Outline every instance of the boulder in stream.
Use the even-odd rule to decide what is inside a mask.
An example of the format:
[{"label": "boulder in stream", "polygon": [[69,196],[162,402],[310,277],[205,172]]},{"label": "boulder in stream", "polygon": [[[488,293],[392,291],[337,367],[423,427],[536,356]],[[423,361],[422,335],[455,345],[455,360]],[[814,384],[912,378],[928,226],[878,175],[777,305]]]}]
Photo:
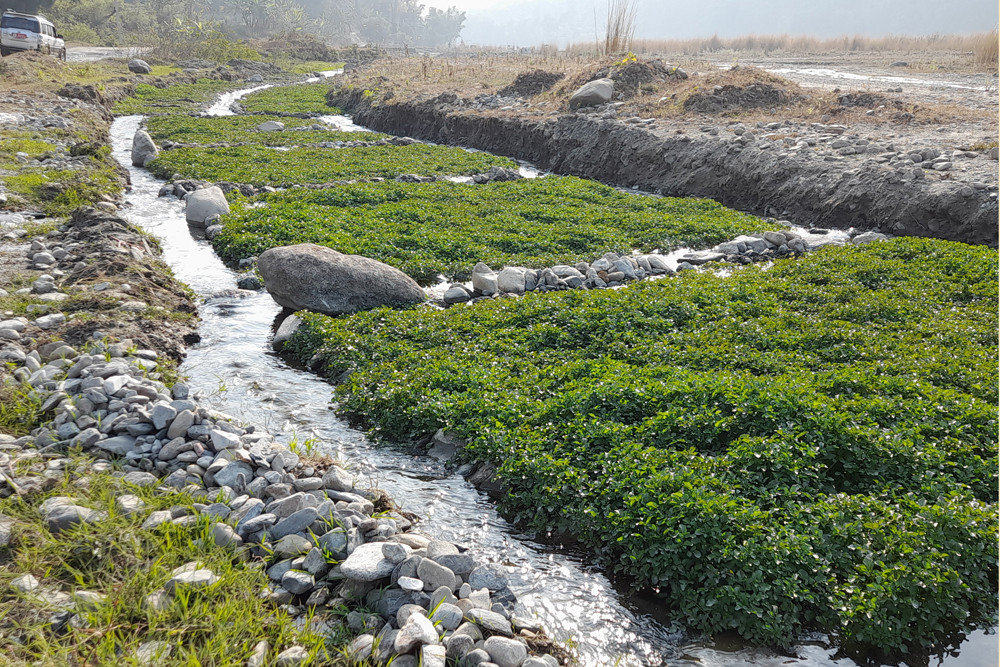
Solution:
[{"label": "boulder in stream", "polygon": [[156,157],[159,151],[151,137],[145,130],[139,130],[134,134],[131,152],[131,161],[134,166],[140,167],[145,166],[147,161]]},{"label": "boulder in stream", "polygon": [[223,190],[216,186],[213,186],[197,190],[189,194],[186,200],[186,219],[189,224],[203,227],[209,219],[222,214],[229,213],[230,209]]},{"label": "boulder in stream", "polygon": [[397,269],[372,259],[354,255],[347,255],[325,247],[307,243],[270,249],[261,254],[258,260],[258,270],[264,281],[265,287],[279,305],[296,310],[307,310],[333,315],[351,313],[383,306],[407,306],[425,301],[425,294],[416,282]]}]

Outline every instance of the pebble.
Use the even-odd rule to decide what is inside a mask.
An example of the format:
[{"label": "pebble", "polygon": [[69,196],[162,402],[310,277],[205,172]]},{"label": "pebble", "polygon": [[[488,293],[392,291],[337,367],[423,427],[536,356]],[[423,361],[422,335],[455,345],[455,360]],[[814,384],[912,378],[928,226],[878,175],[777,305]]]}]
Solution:
[{"label": "pebble", "polygon": [[396,564],[384,557],[381,543],[368,543],[357,547],[341,565],[341,570],[346,577],[364,582],[369,582],[388,577],[394,568]]},{"label": "pebble", "polygon": [[30,593],[39,588],[40,582],[32,574],[25,574],[10,580],[10,587],[20,593],[25,594]]},{"label": "pebble", "polygon": [[197,570],[184,571],[174,575],[171,579],[166,582],[164,588],[169,594],[180,588],[194,590],[201,590],[207,588],[220,581],[220,578],[214,574],[211,570],[205,569],[195,569]]},{"label": "pebble", "polygon": [[474,589],[486,588],[493,592],[505,588],[508,584],[507,577],[502,568],[497,565],[490,564],[478,567],[471,572],[468,578],[469,585]]},{"label": "pebble", "polygon": [[302,664],[308,659],[309,655],[308,651],[304,647],[298,646],[292,646],[278,654],[275,661],[276,667],[296,667]]},{"label": "pebble", "polygon": [[468,619],[484,630],[492,634],[497,634],[509,637],[513,636],[513,630],[508,620],[501,615],[492,611],[481,609],[472,609],[464,617]]},{"label": "pebble", "polygon": [[438,634],[430,619],[421,614],[415,613],[409,616],[397,635],[394,642],[394,648],[397,653],[404,654],[410,653],[422,644],[438,644]]},{"label": "pebble", "polygon": [[527,656],[527,650],[524,644],[516,640],[497,636],[486,638],[483,648],[489,654],[491,661],[500,667],[520,667]]}]

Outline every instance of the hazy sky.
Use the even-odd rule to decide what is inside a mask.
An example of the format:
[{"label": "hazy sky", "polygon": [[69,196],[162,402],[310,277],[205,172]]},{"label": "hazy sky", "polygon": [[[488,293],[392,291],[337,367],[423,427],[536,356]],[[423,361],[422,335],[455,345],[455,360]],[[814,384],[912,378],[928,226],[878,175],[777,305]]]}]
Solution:
[{"label": "hazy sky", "polygon": [[[860,34],[872,36],[891,34],[921,35],[988,31],[998,24],[998,4],[995,0],[747,0],[638,0],[637,37],[660,39],[757,34],[798,34],[826,37]],[[598,32],[602,33],[608,0],[422,0],[425,5],[443,8],[454,6],[467,13],[466,28],[461,35],[466,43],[532,45],[544,42],[561,43],[594,39],[596,14]]]}]

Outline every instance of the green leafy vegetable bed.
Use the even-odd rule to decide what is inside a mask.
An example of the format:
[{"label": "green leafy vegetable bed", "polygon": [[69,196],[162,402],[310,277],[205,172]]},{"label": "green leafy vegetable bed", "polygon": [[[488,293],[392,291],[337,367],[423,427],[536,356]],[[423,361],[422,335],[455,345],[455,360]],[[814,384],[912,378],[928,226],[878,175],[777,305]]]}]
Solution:
[{"label": "green leafy vegetable bed", "polygon": [[616,290],[558,292],[446,310],[375,311],[339,318],[309,315],[289,346],[303,360],[319,351],[331,376],[352,371],[336,392],[342,412],[362,418],[377,434],[395,441],[447,428],[470,440],[466,455],[499,463],[499,478],[509,490],[501,503],[507,515],[540,530],[570,531],[640,585],[661,588],[676,618],[703,632],[735,629],[752,642],[788,644],[805,627],[837,631],[845,645],[918,653],[958,630],[995,623],[997,607],[997,251],[914,237],[858,247],[830,248],[768,268],[747,266],[726,279],[699,272]]},{"label": "green leafy vegetable bed", "polygon": [[239,103],[245,111],[251,113],[263,112],[270,113],[278,111],[288,113],[301,113],[313,115],[327,115],[342,114],[342,109],[326,105],[326,95],[330,88],[330,84],[322,81],[317,83],[280,86],[270,88],[246,95]]},{"label": "green leafy vegetable bed", "polygon": [[516,167],[513,161],[483,153],[472,153],[459,148],[421,144],[403,146],[388,145],[359,148],[293,148],[287,151],[255,146],[220,148],[181,148],[163,152],[147,166],[153,174],[162,178],[169,178],[177,172],[184,177],[215,181],[226,180],[262,186],[267,185],[286,187],[294,184],[323,183],[332,181],[381,177],[389,178],[408,173],[423,175],[460,175],[486,172],[492,166]]},{"label": "green leafy vegetable bed", "polygon": [[135,89],[134,96],[118,102],[112,111],[117,115],[146,114],[150,115],[163,114],[183,114],[200,111],[204,105],[211,102],[219,95],[245,86],[245,83],[222,81],[211,79],[201,79],[197,83],[172,85],[165,88],[159,88],[146,84],[138,84]]},{"label": "green leafy vegetable bed", "polygon": [[729,239],[741,233],[774,228],[758,218],[733,211],[709,200],[639,197],[593,182],[570,177],[550,177],[476,186],[449,182],[361,184],[313,192],[284,192],[258,197],[253,208],[239,207],[224,222],[224,230],[214,241],[217,252],[225,259],[235,261],[276,246],[310,242],[390,263],[423,283],[433,282],[440,273],[450,277],[467,275],[476,262],[484,261],[497,269],[507,264],[540,267],[593,259],[608,251],[629,252],[633,249],[673,248],[682,243],[703,246]]},{"label": "green leafy vegetable bed", "polygon": [[[232,143],[251,143],[266,146],[282,146],[341,141],[355,141],[372,142],[387,138],[384,134],[369,132],[344,132],[333,129],[311,130],[316,121],[264,115],[211,117],[198,117],[183,115],[150,117],[147,121],[147,129],[157,144],[167,141],[189,144]],[[282,122],[285,126],[285,130],[272,132],[256,132],[257,125],[271,120]]]}]

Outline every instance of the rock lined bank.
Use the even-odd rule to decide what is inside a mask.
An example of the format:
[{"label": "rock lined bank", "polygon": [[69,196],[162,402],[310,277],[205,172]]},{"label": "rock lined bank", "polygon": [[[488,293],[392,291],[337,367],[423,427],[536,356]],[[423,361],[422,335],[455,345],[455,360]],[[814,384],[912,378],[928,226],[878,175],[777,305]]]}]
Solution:
[{"label": "rock lined bank", "polygon": [[[502,567],[478,562],[472,553],[457,544],[429,539],[415,530],[415,517],[396,511],[384,494],[326,458],[305,459],[275,442],[268,433],[199,404],[183,382],[169,388],[156,377],[159,353],[136,348],[129,339],[110,343],[100,332],[76,348],[56,339],[24,353],[14,342],[4,348],[4,358],[15,366],[8,381],[27,387],[50,420],[24,437],[0,436],[0,470],[15,471],[0,482],[0,496],[40,500],[74,462],[68,453],[80,450],[101,461],[90,467],[103,472],[117,468],[123,483],[195,498],[193,507],[179,502],[168,510],[149,512],[138,495],[124,493],[115,499],[118,511],[143,518],[142,530],[156,530],[164,524],[207,529],[216,548],[233,550],[253,567],[265,567],[272,585],[260,593],[314,631],[336,636],[343,624],[356,635],[348,650],[354,659],[401,665],[444,665],[449,658],[469,664],[542,667],[560,664],[550,655],[529,656],[542,642],[538,623],[513,616],[515,599]],[[100,523],[108,514],[71,495],[48,497],[36,507],[47,528],[55,534],[82,523]],[[219,576],[199,562],[177,568],[159,590],[145,598],[147,608],[169,606],[179,591],[196,591],[216,585]],[[46,604],[64,610],[52,616],[53,631],[86,622],[75,613],[92,599],[40,583],[28,573],[18,579],[25,595],[38,589]],[[296,666],[308,658],[304,648],[295,645],[281,648],[277,663]],[[21,332],[31,323],[26,317],[0,321],[0,331]],[[342,622],[336,611],[345,607],[353,609]],[[13,521],[0,516],[9,536]],[[34,262],[43,251],[27,248]]]},{"label": "rock lined bank", "polygon": [[[579,262],[573,266],[559,265],[538,269],[519,267],[506,267],[496,272],[481,261],[473,268],[471,284],[451,283],[441,298],[445,306],[503,294],[520,295],[533,291],[545,292],[572,289],[599,289],[619,287],[628,282],[671,275],[713,262],[722,262],[740,265],[793,257],[829,245],[843,245],[844,238],[826,238],[830,230],[814,229],[809,231],[810,242],[792,230],[774,231],[740,236],[705,251],[688,252],[679,256],[675,269],[665,256],[657,252],[646,254],[621,254],[610,252],[592,262]],[[886,235],[876,232],[867,232],[852,236],[851,243],[859,244],[888,239]]]},{"label": "rock lined bank", "polygon": [[[645,123],[616,118],[613,105],[543,117],[481,113],[469,108],[454,94],[428,100],[376,103],[359,89],[345,86],[332,89],[327,100],[353,114],[353,121],[374,130],[447,144],[466,146],[532,162],[545,169],[667,195],[710,197],[729,207],[826,227],[876,229],[897,235],[923,236],[997,246],[996,162],[983,153],[984,173],[992,171],[980,184],[925,178],[923,163],[936,174],[956,160],[973,160],[965,155],[937,162],[942,156],[919,146],[872,145],[868,140],[851,136],[848,128],[777,123],[779,128],[738,128],[736,122],[702,131],[703,121],[678,134],[666,134]],[[791,146],[774,136],[779,131],[802,134],[805,148],[812,143],[831,146],[831,152],[804,149],[793,136]]]}]

